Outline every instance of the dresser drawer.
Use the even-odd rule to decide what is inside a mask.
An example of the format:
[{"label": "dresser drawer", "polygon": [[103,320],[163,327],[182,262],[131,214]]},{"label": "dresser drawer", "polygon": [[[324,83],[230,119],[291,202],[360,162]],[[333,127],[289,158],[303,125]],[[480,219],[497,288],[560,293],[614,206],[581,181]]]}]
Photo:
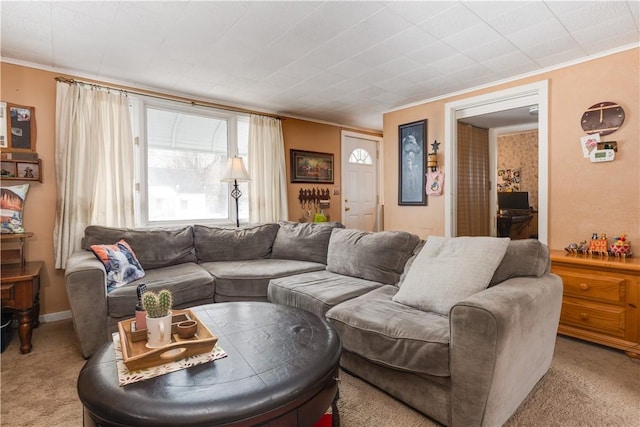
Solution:
[{"label": "dresser drawer", "polygon": [[564,298],[561,312],[560,323],[579,327],[620,337],[625,337],[625,307],[616,305],[579,300],[571,298]]},{"label": "dresser drawer", "polygon": [[568,296],[584,297],[594,299],[621,303],[625,301],[625,278],[621,276],[583,272],[558,267],[554,267],[553,272],[562,278],[564,286],[564,294]]}]

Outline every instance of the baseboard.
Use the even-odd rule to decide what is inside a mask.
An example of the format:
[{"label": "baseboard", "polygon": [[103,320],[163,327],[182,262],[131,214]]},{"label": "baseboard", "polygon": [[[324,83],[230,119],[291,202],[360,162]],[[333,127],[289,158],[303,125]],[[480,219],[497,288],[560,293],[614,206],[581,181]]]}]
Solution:
[{"label": "baseboard", "polygon": [[66,310],[68,311],[64,311],[52,313],[41,315],[39,317],[39,321],[43,323],[69,319],[73,316],[71,316],[71,310]]}]

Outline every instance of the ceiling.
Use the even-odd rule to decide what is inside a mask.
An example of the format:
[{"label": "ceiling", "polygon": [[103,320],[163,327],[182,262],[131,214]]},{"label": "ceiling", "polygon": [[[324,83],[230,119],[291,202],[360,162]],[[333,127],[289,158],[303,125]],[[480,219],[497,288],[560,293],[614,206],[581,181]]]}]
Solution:
[{"label": "ceiling", "polygon": [[381,2],[363,1],[219,2],[209,1],[85,2],[39,1],[26,2],[1,0],[1,55],[3,61],[35,66],[77,76],[257,110],[264,112],[317,120],[365,129],[382,130],[382,113],[407,105],[457,92],[637,45],[640,40],[640,1],[477,1]]}]

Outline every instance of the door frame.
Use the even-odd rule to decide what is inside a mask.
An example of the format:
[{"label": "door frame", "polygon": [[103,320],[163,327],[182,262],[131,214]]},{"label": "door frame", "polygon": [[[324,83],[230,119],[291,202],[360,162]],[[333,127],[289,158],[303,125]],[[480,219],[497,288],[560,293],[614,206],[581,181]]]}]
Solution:
[{"label": "door frame", "polygon": [[381,170],[384,170],[382,166],[383,159],[379,154],[382,148],[383,139],[382,137],[351,131],[341,130],[341,172],[340,201],[341,221],[344,225],[346,223],[345,212],[342,201],[345,193],[345,181],[343,178],[343,173],[346,169],[348,161],[348,157],[350,153],[346,153],[346,147],[345,138],[349,137],[374,141],[376,142],[376,168],[375,172],[377,177],[376,188],[377,201],[376,206],[376,218],[374,226],[374,231],[379,231],[383,228],[382,213],[382,207],[384,203],[380,190],[382,187],[383,182]]},{"label": "door frame", "polygon": [[538,108],[538,131],[539,135],[538,160],[538,171],[539,175],[538,188],[538,239],[543,243],[548,244],[548,108],[548,79],[537,82],[450,102],[445,104],[445,167],[448,183],[445,187],[445,236],[456,236],[457,176],[457,123],[458,119],[507,110],[536,104]]}]

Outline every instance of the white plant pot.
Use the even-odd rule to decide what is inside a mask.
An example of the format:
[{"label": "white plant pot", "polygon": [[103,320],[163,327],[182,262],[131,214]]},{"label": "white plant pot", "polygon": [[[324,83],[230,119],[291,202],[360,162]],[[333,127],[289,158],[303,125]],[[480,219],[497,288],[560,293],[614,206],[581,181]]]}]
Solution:
[{"label": "white plant pot", "polygon": [[172,314],[170,311],[167,316],[158,318],[146,317],[147,335],[147,342],[146,346],[149,348],[156,348],[165,346],[171,343]]}]

